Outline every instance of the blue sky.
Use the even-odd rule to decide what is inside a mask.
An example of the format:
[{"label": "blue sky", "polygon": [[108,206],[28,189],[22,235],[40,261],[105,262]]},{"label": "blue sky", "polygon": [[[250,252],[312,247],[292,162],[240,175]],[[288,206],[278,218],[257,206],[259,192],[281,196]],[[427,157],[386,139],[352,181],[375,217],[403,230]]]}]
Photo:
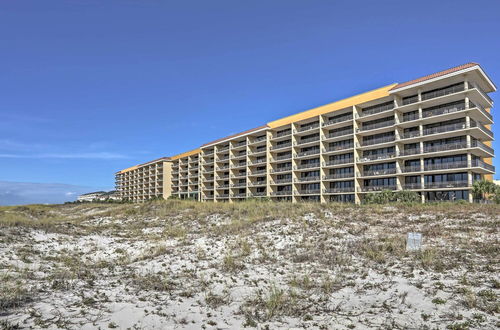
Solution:
[{"label": "blue sky", "polygon": [[[471,61],[479,62],[496,84],[500,84],[499,43],[496,33],[500,30],[500,2],[477,0],[471,8],[470,1],[296,1],[292,0],[260,1],[151,1],[128,0],[30,1],[0,1],[0,181],[67,184],[110,189],[114,183],[113,173],[117,170],[162,156],[174,155],[215,139],[260,125],[272,120],[391,83],[400,82]],[[493,131],[499,136],[498,124]]]}]

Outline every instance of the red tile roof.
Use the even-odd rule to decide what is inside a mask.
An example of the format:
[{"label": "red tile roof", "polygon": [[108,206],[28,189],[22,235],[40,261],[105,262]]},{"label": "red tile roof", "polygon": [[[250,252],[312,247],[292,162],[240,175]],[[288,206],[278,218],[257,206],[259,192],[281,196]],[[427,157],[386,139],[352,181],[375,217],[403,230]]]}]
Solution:
[{"label": "red tile roof", "polygon": [[432,74],[416,79],[402,83],[398,84],[390,90],[394,90],[409,86],[415,84],[428,80],[442,76],[458,71],[469,68],[474,66],[478,66],[480,64],[471,62],[442,71]]},{"label": "red tile roof", "polygon": [[240,136],[246,134],[268,127],[267,125],[263,125],[249,130],[244,131],[240,133],[235,134],[222,138],[218,139],[202,145],[202,147],[216,143],[222,141]]}]

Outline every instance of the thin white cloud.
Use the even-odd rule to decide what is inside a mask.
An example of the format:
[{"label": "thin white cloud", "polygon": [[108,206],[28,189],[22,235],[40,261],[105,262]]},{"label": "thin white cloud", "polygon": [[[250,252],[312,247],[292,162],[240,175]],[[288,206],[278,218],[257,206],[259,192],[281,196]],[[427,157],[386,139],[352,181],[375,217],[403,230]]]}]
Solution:
[{"label": "thin white cloud", "polygon": [[29,154],[20,154],[4,153],[0,153],[0,158],[25,158],[48,159],[121,159],[130,158],[127,156],[122,154],[107,152],[93,152],[89,153],[51,153]]}]

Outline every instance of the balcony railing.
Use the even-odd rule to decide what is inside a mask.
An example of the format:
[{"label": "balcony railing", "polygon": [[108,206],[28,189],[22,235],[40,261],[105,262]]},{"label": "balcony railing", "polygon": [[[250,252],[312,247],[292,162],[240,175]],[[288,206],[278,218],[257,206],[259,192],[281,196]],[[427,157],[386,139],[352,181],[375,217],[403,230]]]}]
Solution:
[{"label": "balcony railing", "polygon": [[248,193],[248,197],[260,197],[267,196],[267,193],[265,192],[255,192],[253,193]]},{"label": "balcony railing", "polygon": [[404,189],[409,190],[418,189],[422,189],[422,185],[419,181],[419,183],[405,183],[403,186]]},{"label": "balcony railing", "polygon": [[219,175],[221,176],[217,176],[217,180],[225,179],[229,178],[229,175]]},{"label": "balcony railing", "polygon": [[320,150],[318,149],[313,149],[315,150],[310,150],[302,152],[297,152],[299,153],[295,154],[295,158],[308,156],[313,155],[319,154],[320,152]]},{"label": "balcony railing", "polygon": [[292,166],[286,166],[288,167],[284,167],[273,169],[270,171],[273,173],[278,173],[290,171],[292,170]]},{"label": "balcony railing", "polygon": [[306,177],[296,178],[295,177],[294,182],[300,183],[303,182],[312,182],[319,181],[321,180],[320,176],[310,176]]},{"label": "balcony railing", "polygon": [[417,113],[413,113],[409,114],[404,114],[403,117],[403,123],[408,122],[406,121],[411,121],[421,119],[420,115]]},{"label": "balcony railing", "polygon": [[246,167],[247,165],[247,164],[245,161],[244,163],[240,163],[232,165],[231,164],[231,168],[235,168]]},{"label": "balcony railing", "polygon": [[316,194],[320,194],[321,189],[300,189],[302,190],[298,190],[298,194],[301,195],[307,195]]},{"label": "balcony railing", "polygon": [[248,145],[247,144],[247,142],[245,141],[240,141],[242,142],[235,143],[233,147],[234,148],[238,148],[244,146]]},{"label": "balcony railing", "polygon": [[468,88],[470,89],[474,88],[478,90],[480,94],[484,97],[485,97],[492,105],[493,101],[487,94],[483,89],[476,84],[471,82],[468,83]]},{"label": "balcony railing", "polygon": [[471,165],[473,167],[479,167],[485,169],[489,171],[491,171],[495,172],[495,167],[492,165],[488,164],[481,160],[475,159],[477,160],[472,160]]},{"label": "balcony railing", "polygon": [[300,145],[309,143],[319,141],[320,139],[320,137],[318,136],[314,137],[312,137],[304,139],[301,140],[296,143],[296,145]]},{"label": "balcony railing", "polygon": [[277,138],[287,136],[292,134],[292,130],[290,129],[291,130],[287,130],[282,132],[278,132],[276,135]]},{"label": "balcony railing", "polygon": [[354,146],[354,144],[353,143],[349,143],[351,144],[340,145],[333,147],[324,148],[323,150],[323,154],[324,153],[339,151],[348,149],[352,149]]},{"label": "balcony railing", "polygon": [[330,133],[326,135],[325,135],[323,139],[329,139],[338,137],[348,135],[353,134],[354,130],[352,129],[344,129],[346,130],[342,130]]},{"label": "balcony railing", "polygon": [[404,106],[405,105],[411,104],[417,102],[418,102],[418,94],[413,96],[403,98],[402,102]]},{"label": "balcony railing", "polygon": [[420,131],[409,131],[411,132],[406,132],[401,135],[401,139],[407,139],[417,137],[421,136],[420,135]]},{"label": "balcony railing", "polygon": [[342,178],[352,178],[354,177],[354,173],[338,173],[340,174],[336,174],[324,175],[322,180],[344,179]]},{"label": "balcony railing", "polygon": [[470,127],[477,127],[486,134],[492,137],[493,137],[493,133],[490,129],[486,128],[483,124],[475,122],[471,122]]},{"label": "balcony railing", "polygon": [[388,137],[384,137],[375,139],[367,140],[363,140],[362,145],[363,146],[368,146],[378,144],[395,141],[395,136],[386,136]]},{"label": "balcony railing", "polygon": [[265,136],[260,136],[262,137],[258,137],[253,140],[253,143],[258,143],[266,140],[268,138]]},{"label": "balcony railing", "polygon": [[216,197],[221,198],[229,198],[229,194],[220,194]]},{"label": "balcony railing", "polygon": [[491,154],[494,154],[494,149],[488,146],[481,142],[476,140],[477,141],[471,141],[471,147],[477,147],[484,150],[485,151]]},{"label": "balcony railing", "polygon": [[399,156],[406,156],[420,154],[420,148],[409,148],[405,150],[404,150],[399,153]]},{"label": "balcony railing", "polygon": [[267,160],[265,159],[259,159],[257,160],[251,161],[250,160],[249,165],[257,165],[262,164],[267,162]]},{"label": "balcony railing", "polygon": [[467,181],[443,181],[441,182],[429,182],[425,183],[425,188],[430,189],[441,188],[451,188],[464,187],[468,187],[469,185]]},{"label": "balcony railing", "polygon": [[465,105],[465,101],[464,103],[452,104],[431,110],[425,110],[425,108],[422,112],[422,117],[425,118],[441,115],[451,113],[462,111],[466,109]]},{"label": "balcony railing", "polygon": [[435,164],[427,164],[424,166],[424,170],[426,171],[441,170],[451,169],[460,168],[467,168],[468,166],[467,161],[460,161],[458,162],[450,162]]},{"label": "balcony railing", "polygon": [[283,184],[292,183],[292,178],[287,178],[285,179],[281,179],[272,181],[273,184]]},{"label": "balcony railing", "polygon": [[253,155],[257,154],[264,153],[267,151],[266,148],[262,148],[262,149],[251,151],[248,152],[249,155]]},{"label": "balcony railing", "polygon": [[397,173],[397,169],[395,168],[386,168],[388,169],[373,170],[363,171],[363,176],[375,176],[382,175],[395,174]]},{"label": "balcony railing", "polygon": [[493,121],[493,119],[492,115],[488,112],[486,110],[484,107],[478,104],[474,104],[473,102],[469,100],[469,108],[478,108],[480,111],[482,113],[488,118],[492,121]]},{"label": "balcony railing", "polygon": [[371,109],[366,109],[362,110],[361,117],[363,117],[391,110],[394,108],[394,104],[393,102],[387,103],[379,106],[373,107],[369,108]]},{"label": "balcony railing", "polygon": [[320,167],[320,163],[318,162],[313,162],[315,163],[302,164],[295,166],[295,169],[307,169]]},{"label": "balcony railing", "polygon": [[251,171],[252,172],[248,175],[255,175],[264,174],[268,171],[265,169],[261,170],[259,170]]},{"label": "balcony railing", "polygon": [[325,162],[323,162],[323,166],[331,166],[345,164],[352,163],[354,162],[354,158],[352,157],[348,158],[341,159],[333,160],[332,160]]},{"label": "balcony railing", "polygon": [[447,125],[430,128],[424,129],[424,135],[428,135],[441,133],[459,130],[468,128],[465,122],[461,123],[449,124]]},{"label": "balcony railing", "polygon": [[285,143],[274,146],[271,147],[271,150],[275,150],[283,148],[290,147],[292,146],[292,144],[290,141],[289,143]]},{"label": "balcony railing", "polygon": [[218,185],[218,189],[222,189],[229,188],[229,184],[221,184],[223,185]]},{"label": "balcony railing", "polygon": [[392,126],[396,123],[395,122],[394,120],[390,120],[386,121],[374,124],[364,125],[361,127],[360,131],[366,131],[380,128]]},{"label": "balcony railing", "polygon": [[297,130],[298,132],[302,132],[311,130],[319,128],[319,123],[314,123],[314,124],[298,128]]},{"label": "balcony railing", "polygon": [[323,190],[324,193],[341,193],[350,192],[354,192],[355,188],[353,187],[338,187],[336,188],[328,188]]},{"label": "balcony railing", "polygon": [[463,91],[464,89],[464,84],[462,83],[437,90],[426,92],[425,92],[421,94],[422,100],[427,100],[447,95],[452,94]]},{"label": "balcony railing", "polygon": [[387,190],[397,190],[397,186],[395,185],[380,185],[376,186],[365,186],[360,189],[364,192],[371,192]]},{"label": "balcony railing", "polygon": [[394,153],[382,153],[378,154],[375,154],[364,156],[358,159],[359,162],[364,162],[376,160],[381,160],[390,159],[396,157],[396,154]]},{"label": "balcony railing", "polygon": [[278,156],[274,158],[274,161],[278,161],[291,159],[292,158],[292,154],[290,152],[290,154]]},{"label": "balcony railing", "polygon": [[293,195],[292,190],[280,190],[282,191],[271,192],[271,195],[274,196]]},{"label": "balcony railing", "polygon": [[350,116],[346,116],[333,119],[327,121],[323,123],[323,126],[329,126],[338,123],[352,120],[353,119],[352,115],[348,115]]},{"label": "balcony railing", "polygon": [[424,146],[424,153],[428,153],[444,151],[452,150],[463,149],[467,148],[468,146],[466,142],[461,142],[459,143],[446,143],[438,145],[430,146]]},{"label": "balcony railing", "polygon": [[237,183],[231,184],[231,187],[246,187],[247,183],[245,182],[241,183]]},{"label": "balcony railing", "polygon": [[236,194],[231,194],[231,197],[236,198],[243,198],[247,197],[247,194],[245,193],[234,193]]},{"label": "balcony railing", "polygon": [[252,187],[256,186],[260,186],[267,185],[267,183],[264,179],[263,181],[261,180],[262,181],[250,182],[249,182],[248,186],[252,186]]}]

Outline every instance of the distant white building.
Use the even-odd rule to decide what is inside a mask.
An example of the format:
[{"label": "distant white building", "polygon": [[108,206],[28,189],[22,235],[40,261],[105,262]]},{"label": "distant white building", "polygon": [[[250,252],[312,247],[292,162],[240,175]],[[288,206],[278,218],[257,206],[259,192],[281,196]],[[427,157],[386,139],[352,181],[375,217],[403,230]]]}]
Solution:
[{"label": "distant white building", "polygon": [[120,198],[116,192],[117,191],[111,191],[107,192],[103,191],[97,191],[99,192],[94,192],[83,194],[78,197],[77,201],[82,202],[106,201],[113,200],[120,200]]}]

